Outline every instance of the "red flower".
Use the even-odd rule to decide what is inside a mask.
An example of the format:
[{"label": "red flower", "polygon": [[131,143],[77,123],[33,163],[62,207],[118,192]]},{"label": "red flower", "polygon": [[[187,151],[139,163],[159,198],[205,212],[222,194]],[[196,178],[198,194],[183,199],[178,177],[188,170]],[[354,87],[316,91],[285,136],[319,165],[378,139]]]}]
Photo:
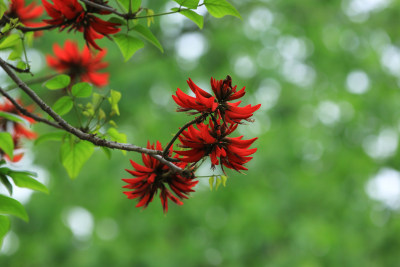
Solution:
[{"label": "red flower", "polygon": [[44,25],[43,23],[39,22],[34,22],[34,20],[42,15],[43,11],[43,7],[37,5],[33,2],[25,7],[25,0],[11,0],[11,2],[8,11],[6,11],[5,15],[9,18],[18,18],[20,22],[27,26],[34,27],[39,27]]},{"label": "red flower", "polygon": [[87,45],[99,50],[103,50],[95,43],[95,39],[99,39],[110,34],[114,34],[120,31],[118,27],[120,24],[105,21],[95,16],[83,8],[81,4],[76,0],[53,0],[53,5],[45,0],[41,0],[48,14],[52,19],[43,20],[49,24],[59,26],[61,31],[67,28],[83,32]]},{"label": "red flower", "polygon": [[[20,148],[21,144],[21,138],[34,139],[37,137],[36,133],[27,128],[21,123],[13,121],[8,120],[4,117],[0,117],[0,132],[10,132],[12,136],[14,143],[14,148],[16,149]],[[35,122],[32,118],[26,116],[20,113],[12,103],[8,99],[3,98],[3,103],[0,103],[0,111],[13,114],[18,116],[24,119],[31,124]],[[14,155],[13,162],[19,161],[22,157],[24,153],[19,153]],[[25,107],[30,113],[33,109],[34,107],[29,106]],[[18,98],[16,101],[22,106],[24,105],[22,103]],[[0,156],[5,153],[0,150]],[[6,155],[7,159],[9,157]]]},{"label": "red flower", "polygon": [[228,127],[225,123],[220,124],[218,119],[218,124],[213,123],[210,119],[209,125],[207,125],[202,122],[197,125],[197,130],[192,124],[185,132],[184,130],[179,138],[182,148],[190,148],[189,150],[181,151],[174,151],[179,155],[183,156],[182,161],[187,162],[196,162],[209,154],[213,168],[217,165],[221,164],[229,168],[239,171],[248,169],[242,166],[253,158],[248,156],[257,151],[257,148],[248,149],[257,138],[255,138],[248,140],[242,140],[243,136],[232,138],[226,136],[231,133],[237,128],[238,124],[232,124]]},{"label": "red flower", "polygon": [[[168,210],[168,198],[179,205],[184,204],[178,199],[188,198],[187,196],[190,192],[194,192],[193,188],[198,182],[180,175],[171,171],[168,166],[162,163],[148,155],[142,153],[142,158],[144,166],[138,164],[131,160],[131,164],[135,170],[125,170],[137,178],[125,179],[121,179],[129,184],[122,187],[134,190],[124,192],[130,200],[138,197],[139,201],[136,207],[142,207],[146,208],[153,199],[154,196],[160,188],[160,197],[164,212],[165,214]],[[157,141],[156,147],[154,149],[154,145],[147,144],[147,148],[163,151],[161,144]],[[183,169],[188,164],[184,162],[179,162],[175,164]],[[173,195],[167,187],[167,185],[177,195]]]},{"label": "red flower", "polygon": [[98,71],[107,67],[109,63],[101,62],[106,53],[106,50],[101,51],[96,55],[91,54],[87,46],[85,46],[81,54],[79,50],[77,44],[71,41],[67,40],[64,45],[64,50],[57,43],[53,47],[55,57],[47,55],[46,59],[49,66],[61,73],[67,73],[74,80],[78,78],[85,82],[89,82],[100,87],[108,84],[109,73],[99,73]]},{"label": "red flower", "polygon": [[187,82],[190,88],[196,97],[192,97],[184,93],[178,88],[176,95],[172,96],[174,100],[180,107],[178,107],[177,111],[189,111],[194,110],[191,114],[202,113],[202,114],[216,112],[221,115],[224,120],[229,123],[241,123],[242,120],[249,120],[253,113],[260,108],[261,104],[255,105],[256,106],[247,105],[243,107],[239,107],[240,101],[233,103],[227,101],[239,99],[245,94],[245,87],[238,91],[236,91],[237,86],[232,87],[232,80],[229,75],[225,80],[216,80],[211,77],[211,86],[215,96],[213,96],[196,85],[190,78]]}]

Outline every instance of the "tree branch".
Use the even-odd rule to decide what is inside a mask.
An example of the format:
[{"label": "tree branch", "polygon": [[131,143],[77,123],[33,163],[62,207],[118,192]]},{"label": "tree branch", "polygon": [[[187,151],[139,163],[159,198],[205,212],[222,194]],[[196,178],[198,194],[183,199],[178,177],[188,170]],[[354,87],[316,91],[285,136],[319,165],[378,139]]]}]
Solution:
[{"label": "tree branch", "polygon": [[10,101],[22,114],[31,118],[35,120],[36,121],[45,123],[53,127],[58,128],[63,128],[61,126],[53,122],[38,116],[30,112],[23,107],[13,98],[2,88],[0,86],[0,93]]},{"label": "tree branch", "polygon": [[44,111],[52,117],[61,128],[79,138],[79,139],[88,141],[92,143],[97,146],[107,147],[109,148],[122,150],[138,152],[142,153],[147,154],[156,159],[162,163],[166,165],[172,170],[181,174],[185,176],[189,175],[187,171],[177,166],[171,162],[162,157],[160,154],[161,151],[144,148],[132,144],[113,142],[115,141],[110,141],[100,138],[93,134],[86,133],[72,126],[59,115],[49,106],[31,89],[16,75],[3,59],[0,58],[0,65],[3,69],[8,75],[18,86],[22,90]]},{"label": "tree branch", "polygon": [[40,27],[27,27],[19,25],[19,26],[15,27],[24,33],[27,32],[33,32],[45,30],[49,30],[57,27],[61,25],[48,25]]}]

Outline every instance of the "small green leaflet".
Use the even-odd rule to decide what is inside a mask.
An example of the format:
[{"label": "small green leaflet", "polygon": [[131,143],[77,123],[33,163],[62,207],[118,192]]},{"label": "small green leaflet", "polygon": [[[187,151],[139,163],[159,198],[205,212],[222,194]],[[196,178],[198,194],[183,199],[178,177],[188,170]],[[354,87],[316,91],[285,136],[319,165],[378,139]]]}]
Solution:
[{"label": "small green leaflet", "polygon": [[121,97],[121,93],[117,91],[113,90],[111,90],[110,93],[110,98],[109,96],[108,100],[111,105],[111,116],[115,115],[115,114],[119,116],[120,114],[118,104],[119,100],[120,102]]},{"label": "small green leaflet", "polygon": [[89,84],[85,82],[81,82],[72,86],[71,91],[72,95],[79,98],[85,98],[91,96],[92,92],[92,86]]},{"label": "small green leaflet", "polygon": [[62,139],[66,134],[65,132],[51,132],[49,133],[43,134],[41,135],[35,140],[34,145],[38,145],[46,141],[61,141]]},{"label": "small green leaflet", "polygon": [[8,60],[17,60],[21,59],[21,58],[23,51],[23,47],[22,42],[19,42],[15,44],[9,56],[8,55]]},{"label": "small green leaflet", "polygon": [[[197,24],[197,26],[201,29],[203,28],[204,20],[203,16],[202,16],[191,10],[181,10],[180,13]],[[178,8],[173,8],[170,10],[174,11],[178,11],[180,9]]]},{"label": "small green leaflet", "polygon": [[38,181],[31,177],[32,176],[36,176],[35,174],[28,172],[24,172],[12,171],[8,173],[8,176],[12,178],[14,182],[15,185],[22,188],[27,188],[38,191],[43,192],[47,194],[49,193],[47,187]]},{"label": "small green leaflet", "polygon": [[9,48],[14,46],[15,45],[20,42],[20,38],[19,34],[12,34],[8,36],[0,43],[0,50],[3,49]]},{"label": "small green leaflet", "polygon": [[3,150],[12,160],[13,156],[14,144],[11,134],[7,132],[0,132],[0,149]]},{"label": "small green leaflet", "polygon": [[138,24],[132,28],[137,32],[148,41],[158,48],[163,54],[164,51],[159,41],[158,40],[150,30],[149,28],[139,24]]},{"label": "small green leaflet", "polygon": [[[5,1],[0,1],[0,19],[2,18],[6,10],[8,9],[5,3],[3,2]],[[0,240],[1,238],[1,232],[0,234]],[[1,243],[0,241],[0,245],[1,247]]]},{"label": "small green leaflet", "polygon": [[0,117],[2,117],[10,121],[13,121],[19,123],[23,123],[27,125],[28,125],[28,121],[23,118],[15,114],[6,112],[0,111]]},{"label": "small green leaflet", "polygon": [[64,96],[62,97],[56,101],[56,102],[53,106],[53,110],[61,116],[67,114],[73,107],[73,102],[70,96]]},{"label": "small green leaflet", "polygon": [[125,143],[127,142],[127,138],[126,134],[120,133],[114,128],[110,128],[107,130],[107,134],[111,137],[111,140],[117,142],[121,143]]},{"label": "small green leaflet", "polygon": [[173,0],[182,6],[192,9],[197,9],[199,1],[200,0]]},{"label": "small green leaflet", "polygon": [[8,191],[10,195],[11,196],[13,192],[13,190],[12,185],[8,179],[4,174],[0,174],[0,182],[5,186]]},{"label": "small green leaflet", "polygon": [[72,136],[62,144],[61,149],[61,160],[63,165],[67,171],[69,176],[72,178],[76,178],[85,162],[90,158],[94,151],[94,145],[87,141],[77,141]]},{"label": "small green leaflet", "polygon": [[3,215],[0,215],[0,247],[2,246],[2,242],[5,236],[9,230],[10,228],[10,221],[8,217]]},{"label": "small green leaflet", "polygon": [[29,220],[28,216],[24,208],[21,203],[20,203],[16,200],[6,196],[0,194],[0,214],[5,214],[17,216],[25,221]]},{"label": "small green leaflet", "polygon": [[52,90],[56,90],[66,88],[70,83],[70,78],[68,75],[62,74],[61,74],[45,82],[45,86],[49,89]]},{"label": "small green leaflet", "polygon": [[129,60],[134,54],[136,52],[140,49],[144,47],[144,43],[139,39],[134,37],[127,34],[118,34],[113,37],[113,38],[116,43],[118,46],[124,58],[125,62]]},{"label": "small green leaflet", "polygon": [[221,18],[225,16],[226,15],[230,15],[235,16],[241,19],[242,19],[239,13],[235,8],[235,7],[225,0],[204,0],[204,3],[209,13],[213,16],[217,18]]}]

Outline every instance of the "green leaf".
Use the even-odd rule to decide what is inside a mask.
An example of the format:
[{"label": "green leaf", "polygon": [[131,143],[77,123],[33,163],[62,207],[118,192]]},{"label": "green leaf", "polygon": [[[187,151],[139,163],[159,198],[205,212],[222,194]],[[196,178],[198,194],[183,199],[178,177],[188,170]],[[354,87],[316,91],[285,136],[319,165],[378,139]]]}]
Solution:
[{"label": "green leaf", "polygon": [[20,42],[20,38],[19,34],[12,34],[8,36],[0,43],[0,50],[3,49],[9,48],[14,46],[15,45],[19,42]]},{"label": "green leaf", "polygon": [[71,91],[72,95],[76,97],[83,98],[85,98],[91,96],[92,92],[92,86],[89,84],[85,82],[80,82],[82,83],[78,83],[72,86]]},{"label": "green leaf", "polygon": [[121,143],[125,143],[127,142],[127,138],[126,134],[120,133],[114,128],[109,128],[107,131],[108,135],[110,136],[112,141],[118,142]]},{"label": "green leaf", "polygon": [[26,120],[20,116],[16,115],[16,114],[0,111],[0,117],[2,117],[6,119],[6,120],[13,121],[19,123],[23,123],[27,125],[28,125],[28,124],[27,120]]},{"label": "green leaf", "polygon": [[5,236],[9,230],[10,228],[10,221],[8,217],[3,215],[0,215],[0,247],[2,246],[2,242]]},{"label": "green leaf", "polygon": [[29,219],[24,207],[16,200],[5,196],[0,194],[0,214],[7,214],[16,216],[26,221],[30,220]]},{"label": "green leaf", "polygon": [[81,141],[75,142],[74,138],[70,137],[61,147],[61,160],[63,165],[67,171],[69,176],[72,178],[76,178],[85,162],[90,158],[94,151],[94,145],[87,141]]},{"label": "green leaf", "polygon": [[[204,20],[203,16],[202,16],[191,10],[181,10],[180,13],[197,24],[197,26],[201,29],[203,28]],[[177,8],[172,8],[171,10],[176,11],[180,10]]]},{"label": "green leaf", "polygon": [[158,48],[161,52],[165,52],[164,51],[159,41],[158,40],[150,30],[149,28],[139,24],[135,26],[132,28],[148,41]]},{"label": "green leaf", "polygon": [[213,189],[214,182],[215,178],[216,177],[212,176],[209,178],[209,181],[210,191],[214,190]]},{"label": "green leaf", "polygon": [[111,160],[112,155],[111,150],[109,148],[105,147],[101,147],[104,152],[109,160],[110,158]]},{"label": "green leaf", "polygon": [[23,53],[23,49],[22,42],[17,42],[19,43],[15,44],[9,56],[8,55],[8,60],[16,60],[21,59],[22,53]]},{"label": "green leaf", "polygon": [[53,106],[53,110],[61,116],[67,114],[73,107],[73,102],[70,96],[64,96],[62,97],[56,101],[56,102]]},{"label": "green leaf", "polygon": [[113,90],[111,90],[110,93],[111,96],[108,99],[111,105],[111,116],[115,114],[120,115],[118,104],[121,98],[121,93],[117,91]]},{"label": "green leaf", "polygon": [[139,39],[131,36],[127,34],[118,34],[113,37],[121,52],[125,60],[125,62],[129,60],[134,54],[136,52],[140,49],[144,47],[144,43]]},{"label": "green leaf", "polygon": [[45,85],[48,89],[52,90],[56,90],[65,88],[70,84],[70,80],[71,80],[69,76],[64,74],[61,74],[47,81],[46,81]]},{"label": "green leaf", "polygon": [[141,0],[118,0],[126,10],[127,11],[129,11],[129,2],[131,2],[131,8],[132,12],[137,12],[141,5]]},{"label": "green leaf", "polygon": [[182,6],[193,9],[197,9],[199,1],[200,0],[173,0]]},{"label": "green leaf", "polygon": [[29,67],[30,66],[26,63],[22,61],[19,61],[16,66],[18,68],[23,70],[27,70]]},{"label": "green leaf", "polygon": [[146,10],[147,22],[147,26],[150,27],[153,22],[154,24],[154,10],[147,8]]},{"label": "green leaf", "polygon": [[23,188],[27,188],[38,191],[43,192],[47,194],[49,193],[47,187],[35,179],[31,177],[33,173],[25,172],[21,172],[13,171],[8,174],[13,180],[16,186]]},{"label": "green leaf", "polygon": [[106,118],[106,114],[103,109],[100,108],[98,111],[98,116],[99,120],[105,119]]},{"label": "green leaf", "polygon": [[13,139],[10,133],[6,132],[0,132],[0,149],[4,151],[6,155],[8,155],[12,160],[13,156],[14,144]]},{"label": "green leaf", "polygon": [[[0,18],[2,18],[5,12],[8,9],[4,2],[5,1],[0,1]],[[0,248],[1,246],[1,241],[0,243]],[[0,234],[0,238],[1,240],[1,236]]]},{"label": "green leaf", "polygon": [[13,188],[12,185],[6,176],[2,174],[0,174],[0,182],[5,186],[8,191],[11,196],[13,192]]},{"label": "green leaf", "polygon": [[204,0],[204,3],[209,13],[213,16],[217,18],[221,18],[225,16],[226,15],[230,15],[235,16],[241,19],[242,19],[239,13],[235,8],[235,7],[225,0]]},{"label": "green leaf", "polygon": [[120,25],[125,25],[127,24],[126,20],[121,19],[123,18],[116,17],[112,17],[106,21],[109,21],[107,22],[122,24]]},{"label": "green leaf", "polygon": [[46,141],[61,141],[66,134],[65,132],[52,132],[44,134],[41,135],[35,140],[34,145],[38,145]]}]

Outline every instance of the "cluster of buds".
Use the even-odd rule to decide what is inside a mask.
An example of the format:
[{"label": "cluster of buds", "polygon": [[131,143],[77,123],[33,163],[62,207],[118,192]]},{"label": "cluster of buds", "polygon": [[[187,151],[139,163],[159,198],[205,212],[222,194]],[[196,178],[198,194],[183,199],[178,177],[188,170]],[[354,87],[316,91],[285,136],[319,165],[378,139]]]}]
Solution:
[{"label": "cluster of buds", "polygon": [[[252,159],[251,155],[256,152],[257,148],[249,148],[257,138],[243,140],[243,136],[229,137],[243,121],[252,121],[253,113],[260,108],[260,104],[254,106],[248,105],[240,107],[241,101],[235,102],[229,102],[245,96],[245,87],[238,91],[236,86],[232,86],[232,78],[228,76],[223,80],[216,80],[211,77],[211,86],[214,96],[200,88],[190,79],[187,82],[195,97],[186,94],[178,88],[176,94],[172,96],[178,107],[177,112],[186,112],[192,115],[199,115],[192,122],[186,125],[186,129],[180,129],[178,138],[180,142],[176,151],[167,146],[168,154],[164,153],[165,157],[171,159],[173,151],[175,154],[173,158],[176,166],[189,170],[191,177],[184,177],[170,169],[166,165],[159,162],[147,155],[142,154],[143,166],[131,160],[132,167],[136,170],[126,170],[137,178],[123,179],[128,185],[123,187],[134,190],[123,192],[131,199],[137,198],[139,201],[136,207],[146,207],[160,188],[160,197],[165,213],[168,207],[167,203],[168,198],[179,205],[183,203],[166,188],[167,184],[179,198],[187,198],[187,194],[194,191],[193,188],[198,182],[193,180],[197,177],[193,174],[204,158],[210,157],[212,169],[219,165],[225,174],[224,167],[238,171],[247,170],[244,165]],[[156,150],[163,151],[161,145],[157,140]],[[148,143],[148,148],[155,148]]]}]

